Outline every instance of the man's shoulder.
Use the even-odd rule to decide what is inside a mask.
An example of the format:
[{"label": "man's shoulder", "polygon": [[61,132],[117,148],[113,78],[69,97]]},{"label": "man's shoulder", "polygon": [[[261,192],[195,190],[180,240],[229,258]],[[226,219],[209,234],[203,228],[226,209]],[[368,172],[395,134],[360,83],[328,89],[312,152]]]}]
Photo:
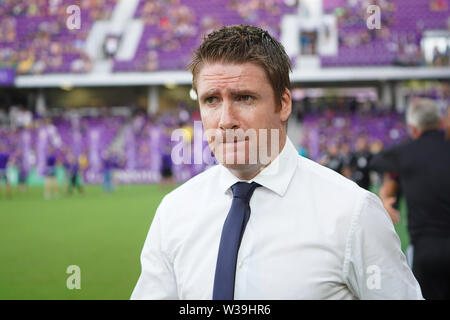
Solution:
[{"label": "man's shoulder", "polygon": [[165,202],[184,204],[186,200],[193,201],[199,197],[202,190],[208,190],[210,185],[213,183],[218,176],[219,172],[219,165],[215,165],[211,167],[200,173],[188,180],[165,196],[164,199]]},{"label": "man's shoulder", "polygon": [[[383,211],[381,201],[375,194],[361,187],[351,180],[346,178],[340,174],[311,160],[302,157],[298,162],[297,172],[293,190],[293,196],[308,202],[307,208],[310,208],[310,212],[317,217],[317,221],[320,221],[321,228],[331,234],[337,235],[337,237],[332,237],[333,241],[337,241],[344,246],[347,240],[349,233],[358,222],[362,214],[370,216],[374,214],[379,214]],[[369,207],[378,209],[376,210],[368,210]],[[302,199],[302,193],[306,194]]]},{"label": "man's shoulder", "polygon": [[309,176],[311,182],[315,184],[322,185],[323,187],[336,189],[336,192],[342,191],[353,192],[360,192],[365,189],[360,188],[356,183],[333,170],[326,167],[314,161],[300,156],[298,162],[298,167],[301,179],[305,175]]},{"label": "man's shoulder", "polygon": [[310,195],[318,205],[328,208],[334,208],[329,212],[335,215],[341,214],[348,216],[352,215],[371,193],[367,190],[361,187],[353,181],[334,171],[311,160],[304,158],[300,158],[298,162],[298,174],[297,176],[299,180],[303,179],[303,182],[298,181],[311,190]]},{"label": "man's shoulder", "polygon": [[445,147],[448,142],[445,138],[444,132],[436,130],[430,130],[416,139],[408,139],[397,144],[391,146],[380,152],[379,154],[381,157],[388,156],[395,156],[401,159],[405,159],[410,160],[415,158],[410,155],[418,155],[423,152],[428,152],[432,147],[437,153],[442,154],[448,153],[449,149]]},{"label": "man's shoulder", "polygon": [[395,155],[393,154],[401,155],[408,151],[408,149],[413,148],[416,144],[417,146],[417,140],[409,139],[408,139],[395,144],[389,146],[380,152],[378,155]]}]

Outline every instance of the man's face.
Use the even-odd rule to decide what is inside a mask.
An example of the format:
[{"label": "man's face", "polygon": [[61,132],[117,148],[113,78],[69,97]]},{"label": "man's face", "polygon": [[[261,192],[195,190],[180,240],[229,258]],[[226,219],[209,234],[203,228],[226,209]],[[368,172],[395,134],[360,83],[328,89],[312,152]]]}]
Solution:
[{"label": "man's face", "polygon": [[329,152],[330,156],[334,156],[333,157],[338,155],[339,151],[338,146],[335,144],[331,144],[328,148],[328,154]]},{"label": "man's face", "polygon": [[358,138],[357,140],[356,147],[358,151],[365,151],[367,148],[367,142],[365,138]]},{"label": "man's face", "polygon": [[[262,164],[259,155],[262,147],[268,156],[272,148],[277,144],[279,153],[284,145],[286,137],[286,130],[284,122],[288,119],[291,109],[291,98],[289,90],[285,91],[282,98],[281,109],[277,109],[273,90],[263,69],[254,63],[232,64],[214,63],[204,65],[199,72],[197,79],[197,91],[203,125],[206,132],[215,132],[215,140],[208,142],[218,161],[225,166],[236,171],[248,172],[257,170],[268,163]],[[267,143],[262,138],[260,129],[264,129],[267,134]],[[271,139],[271,129],[278,130],[278,137],[274,136]],[[257,160],[253,157],[256,152]],[[222,139],[217,139],[218,135]]]}]

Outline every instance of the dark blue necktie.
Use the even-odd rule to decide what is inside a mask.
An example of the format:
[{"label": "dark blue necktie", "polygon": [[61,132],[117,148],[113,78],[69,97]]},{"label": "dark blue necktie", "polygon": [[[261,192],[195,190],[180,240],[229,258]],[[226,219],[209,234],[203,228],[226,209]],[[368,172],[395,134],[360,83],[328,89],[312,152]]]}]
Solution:
[{"label": "dark blue necktie", "polygon": [[237,257],[241,241],[248,221],[250,216],[250,209],[249,202],[255,189],[261,185],[254,182],[250,183],[242,182],[237,182],[231,187],[233,192],[233,198],[230,210],[223,226],[219,248],[215,274],[213,293],[213,300],[233,300],[234,296],[235,276]]}]

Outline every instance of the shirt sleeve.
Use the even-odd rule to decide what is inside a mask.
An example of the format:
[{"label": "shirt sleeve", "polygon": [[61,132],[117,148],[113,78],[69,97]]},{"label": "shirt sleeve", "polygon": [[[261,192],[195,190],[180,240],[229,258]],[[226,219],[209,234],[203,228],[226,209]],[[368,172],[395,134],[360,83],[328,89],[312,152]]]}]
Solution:
[{"label": "shirt sleeve", "polygon": [[164,199],[156,212],[148,234],[141,254],[141,273],[135,288],[131,296],[131,300],[171,300],[178,299],[175,277],[173,270],[172,264],[168,256],[163,250],[163,237],[161,216],[164,214]]},{"label": "shirt sleeve", "polygon": [[399,149],[398,151],[399,146],[396,146],[389,149],[384,150],[377,154],[372,157],[369,167],[372,170],[380,172],[398,172],[398,155]]},{"label": "shirt sleeve", "polygon": [[400,240],[387,213],[378,197],[372,193],[366,191],[353,217],[348,237],[344,262],[344,276],[350,289],[358,299],[381,299],[385,300],[396,299],[410,300],[423,299],[420,287],[406,261],[406,257],[401,250]]}]

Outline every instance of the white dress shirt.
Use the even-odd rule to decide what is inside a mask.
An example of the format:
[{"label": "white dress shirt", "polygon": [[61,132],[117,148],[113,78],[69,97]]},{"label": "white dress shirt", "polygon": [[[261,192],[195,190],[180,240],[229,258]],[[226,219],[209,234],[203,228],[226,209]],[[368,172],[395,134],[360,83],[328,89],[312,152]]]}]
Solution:
[{"label": "white dress shirt", "polygon": [[[331,170],[298,155],[289,138],[280,155],[253,179],[262,186],[256,189],[250,201],[251,215],[243,236],[237,260],[235,287],[235,299],[422,299],[421,290],[407,263],[391,220],[378,197]],[[196,176],[165,196],[157,210],[141,255],[142,272],[130,299],[211,299],[219,244],[223,225],[231,206],[232,198],[231,185],[240,180],[223,166],[217,165]]]}]

